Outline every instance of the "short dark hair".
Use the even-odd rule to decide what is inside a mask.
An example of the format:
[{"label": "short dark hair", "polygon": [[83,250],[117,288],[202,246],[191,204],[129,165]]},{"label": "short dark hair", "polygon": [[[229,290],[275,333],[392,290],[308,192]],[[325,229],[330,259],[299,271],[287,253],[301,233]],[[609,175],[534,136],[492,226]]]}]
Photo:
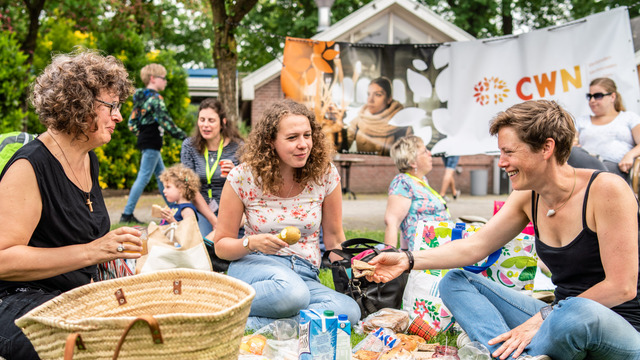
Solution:
[{"label": "short dark hair", "polygon": [[519,139],[526,143],[533,151],[538,151],[542,149],[546,140],[551,137],[555,142],[555,150],[554,154],[556,159],[559,164],[564,164],[569,157],[576,132],[573,117],[557,103],[555,101],[541,100],[532,100],[515,105],[500,113],[490,122],[490,135],[497,135],[499,131],[502,127],[510,127],[514,129]]}]

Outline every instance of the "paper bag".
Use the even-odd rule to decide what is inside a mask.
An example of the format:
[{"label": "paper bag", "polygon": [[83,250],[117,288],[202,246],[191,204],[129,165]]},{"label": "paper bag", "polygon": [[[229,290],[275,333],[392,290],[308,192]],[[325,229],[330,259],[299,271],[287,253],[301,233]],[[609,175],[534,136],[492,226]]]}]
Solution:
[{"label": "paper bag", "polygon": [[211,262],[197,223],[196,217],[188,217],[182,221],[160,226],[153,222],[150,223],[148,229],[148,254],[138,259],[136,266],[136,274],[153,272],[160,270],[179,268],[184,268],[209,271],[213,271]]}]

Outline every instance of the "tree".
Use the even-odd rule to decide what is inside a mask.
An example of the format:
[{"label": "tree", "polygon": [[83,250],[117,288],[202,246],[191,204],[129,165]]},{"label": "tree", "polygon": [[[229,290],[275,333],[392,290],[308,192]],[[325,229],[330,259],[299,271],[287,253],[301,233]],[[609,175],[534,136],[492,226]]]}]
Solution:
[{"label": "tree", "polygon": [[227,115],[230,121],[237,123],[239,118],[238,111],[237,86],[236,87],[237,76],[238,52],[235,31],[243,18],[254,6],[258,0],[210,0],[212,12],[214,35],[213,54],[213,58],[218,71],[219,79],[219,87],[220,99],[227,110]]},{"label": "tree", "polygon": [[[431,8],[437,13],[477,38],[486,38],[525,32],[533,29],[546,27],[577,19],[618,6],[631,6],[638,1],[626,0],[613,2],[609,1],[587,0],[417,0],[421,3]],[[630,17],[640,15],[640,8],[636,6],[630,9]]]}]

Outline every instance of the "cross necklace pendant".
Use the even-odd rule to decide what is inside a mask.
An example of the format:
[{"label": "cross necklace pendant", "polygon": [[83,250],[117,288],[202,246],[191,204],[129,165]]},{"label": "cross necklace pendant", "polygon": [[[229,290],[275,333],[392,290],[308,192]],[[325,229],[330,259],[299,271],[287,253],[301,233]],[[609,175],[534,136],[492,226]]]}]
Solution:
[{"label": "cross necklace pendant", "polygon": [[83,184],[81,184],[65,154],[62,148],[55,138],[48,131],[47,133],[54,141],[60,150],[67,164],[78,184],[81,191],[85,193],[87,198],[85,203],[88,207],[90,212],[93,212],[92,201],[91,203],[90,197],[91,181],[90,172],[89,175],[89,183],[88,187],[90,192],[86,192],[79,186]]}]

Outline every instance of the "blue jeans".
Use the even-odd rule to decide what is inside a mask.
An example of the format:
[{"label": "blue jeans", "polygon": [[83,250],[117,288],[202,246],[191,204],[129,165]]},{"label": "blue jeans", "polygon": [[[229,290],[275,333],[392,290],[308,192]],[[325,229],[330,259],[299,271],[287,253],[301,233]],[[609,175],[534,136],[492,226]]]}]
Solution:
[{"label": "blue jeans", "polygon": [[149,182],[152,175],[155,175],[159,190],[166,203],[166,198],[164,198],[162,182],[159,179],[160,174],[164,171],[165,168],[160,151],[152,149],[143,149],[140,165],[137,177],[130,191],[128,200],[123,212],[125,214],[129,215],[133,214],[137,203],[146,186]]},{"label": "blue jeans", "polygon": [[358,305],[351,297],[337,292],[321,284],[318,277],[319,270],[309,262],[297,256],[282,256],[253,253],[231,263],[228,270],[228,275],[248,283],[255,289],[256,295],[252,303],[250,312],[246,327],[247,330],[258,330],[263,327],[278,319],[290,318],[298,322],[300,310],[305,309],[332,310],[337,314],[347,314],[352,324],[356,324],[360,319],[360,310]]},{"label": "blue jeans", "polygon": [[24,334],[14,323],[16,319],[21,317],[29,311],[36,307],[60,294],[60,292],[51,293],[47,293],[39,289],[31,289],[24,292],[18,292],[10,295],[4,296],[0,299],[0,356],[8,360],[15,359],[25,360],[36,359],[40,359],[28,338]]},{"label": "blue jeans", "polygon": [[[640,333],[626,320],[608,308],[592,300],[576,297],[570,297],[556,304],[522,355],[547,355],[555,360],[572,359],[592,359],[623,360],[640,359]],[[456,320],[468,334],[471,340],[481,342],[493,353],[501,344],[488,346],[489,340],[516,327],[534,315],[546,304],[527,295],[507,288],[500,284],[491,281],[478,274],[474,274],[463,270],[450,270],[439,284],[441,298]]]}]

